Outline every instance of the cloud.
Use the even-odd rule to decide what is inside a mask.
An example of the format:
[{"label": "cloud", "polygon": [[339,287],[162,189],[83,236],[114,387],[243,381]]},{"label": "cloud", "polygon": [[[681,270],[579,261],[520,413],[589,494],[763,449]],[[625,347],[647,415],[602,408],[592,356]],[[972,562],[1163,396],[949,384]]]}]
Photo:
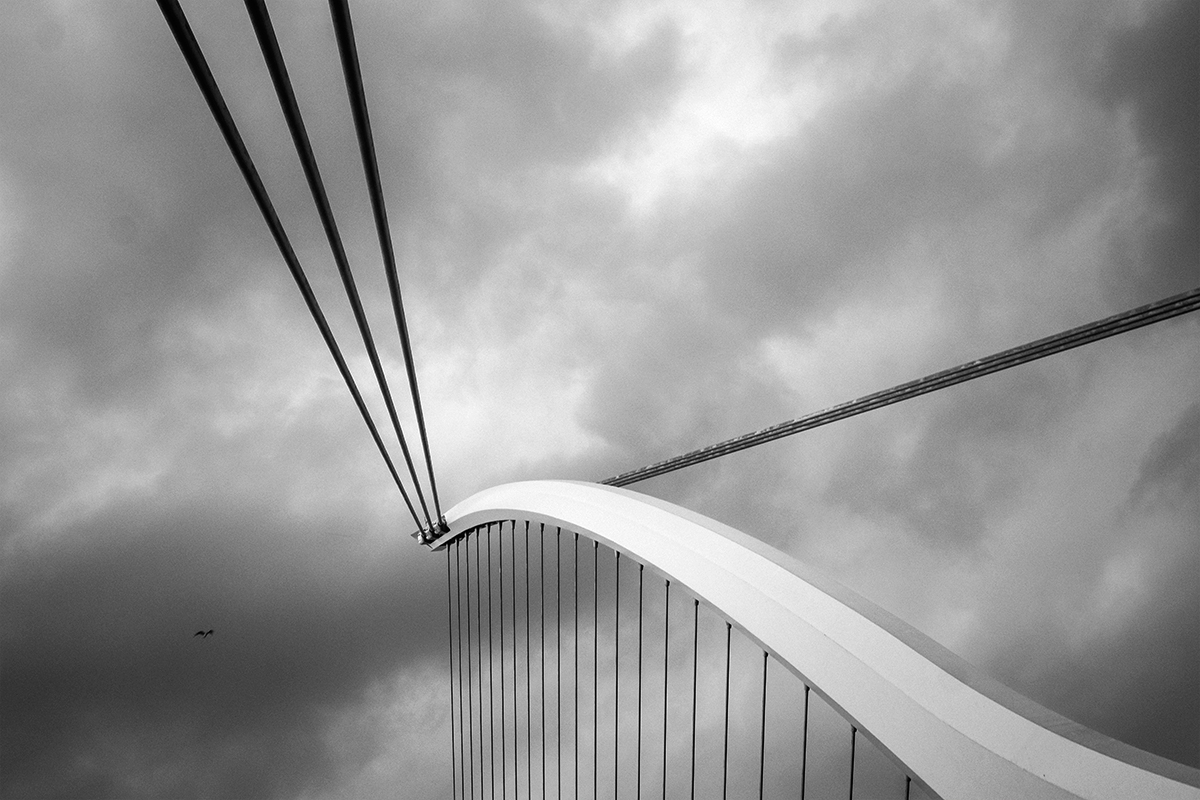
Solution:
[{"label": "cloud", "polygon": [[[1121,264],[1112,253],[1139,240],[1144,211],[1139,136],[1075,72],[1087,43],[1102,47],[1126,21],[1119,13],[1099,27],[1075,17],[1044,19],[1035,35],[1028,20],[1003,11],[982,25],[993,36],[979,58],[956,61],[938,46],[922,57],[923,36],[940,43],[954,36],[916,23],[913,37],[894,37],[895,57],[846,63],[837,58],[866,51],[861,42],[896,20],[869,14],[836,25],[842,48],[806,53],[787,66],[859,77],[792,133],[749,148],[725,183],[657,222],[701,235],[668,234],[662,288],[642,283],[639,303],[653,315],[626,314],[633,335],[618,364],[598,372],[585,420],[609,441],[629,449],[654,441],[640,464],[810,411],[1100,316],[1112,307],[1106,281]],[[1053,708],[1143,747],[1194,762],[1195,729],[1186,711],[1170,714],[1169,734],[1148,734],[1155,712],[1135,713],[1136,701],[1098,707],[1091,691],[1132,696],[1141,679],[1173,687],[1192,636],[1168,634],[1188,591],[1170,565],[1198,516],[1178,502],[1161,519],[1129,518],[1115,502],[1136,483],[1124,466],[1186,407],[1186,390],[1174,372],[1194,349],[1195,327],[1186,321],[1141,340],[1147,363],[1136,367],[1122,344],[1100,345],[837,426],[635,486],[712,515],[803,556]],[[1149,676],[1132,660],[1152,607],[1162,611],[1163,670]],[[1076,692],[1046,689],[1086,662],[1094,682]],[[1114,376],[1122,371],[1148,381],[1144,390]],[[1125,426],[1137,427],[1137,444],[1112,434]],[[659,327],[684,332],[683,342],[662,338]],[[1160,296],[1147,279],[1136,298]],[[1036,664],[1071,664],[1043,675]],[[725,401],[707,409],[717,384]],[[662,441],[678,425],[677,445]]]},{"label": "cloud", "polygon": [[1114,38],[1108,51],[1108,70],[1100,92],[1111,105],[1131,110],[1138,135],[1154,168],[1147,188],[1151,201],[1143,233],[1119,255],[1119,266],[1111,277],[1114,292],[1120,297],[1137,296],[1136,289],[1144,287],[1150,296],[1164,296],[1193,288],[1200,282],[1200,235],[1194,222],[1200,214],[1200,165],[1194,144],[1200,136],[1200,99],[1188,88],[1200,65],[1200,58],[1188,33],[1200,26],[1200,11],[1195,4],[1173,0],[1153,9],[1143,24]]},{"label": "cloud", "polygon": [[[1184,29],[1195,12],[1187,3],[1107,4],[1085,13],[1057,7],[864,4],[852,7],[617,2],[574,7],[519,4],[355,4],[356,27],[444,506],[492,483],[533,476],[596,479],[897,383],[1195,285],[1195,185]],[[411,550],[404,511],[161,19],[123,4],[19,3],[8,11],[0,56],[0,414],[4,794],[338,797],[438,793],[445,750],[441,561]],[[1195,764],[1195,598],[1196,323],[1184,319],[635,486],[732,524],[812,563],[1054,709],[1143,747]],[[241,9],[189,2],[194,27],[378,420],[382,413],[261,58]],[[402,374],[327,9],[320,4],[271,9],[385,364]]]},{"label": "cloud", "polygon": [[[417,285],[432,278],[440,291],[429,296],[435,302],[460,295],[505,260],[532,229],[552,235],[594,215],[586,193],[571,185],[571,170],[596,158],[652,117],[677,89],[677,33],[669,24],[656,25],[620,47],[608,46],[585,14],[565,20],[519,2],[483,6],[431,7],[413,18],[381,16],[358,21],[369,92],[378,91],[379,129],[405,131],[398,141],[424,143],[428,149],[418,153],[425,170],[436,171],[436,179],[403,186],[403,171],[384,161],[384,173],[391,176],[403,216],[395,221],[397,236],[413,245],[405,255]],[[397,51],[394,41],[407,43]]]},{"label": "cloud", "polygon": [[[1042,458],[1021,488],[1020,499],[992,528],[981,563],[970,579],[962,603],[975,618],[964,648],[970,657],[1019,691],[1083,723],[1122,740],[1185,762],[1195,758],[1196,725],[1187,686],[1200,634],[1186,609],[1195,603],[1195,587],[1181,577],[1198,556],[1194,533],[1200,511],[1193,492],[1174,489],[1191,479],[1194,409],[1187,385],[1171,385],[1162,379],[1194,355],[1195,339],[1170,339],[1195,327],[1186,323],[1116,345],[1092,370],[1089,390],[1065,421],[1030,445],[1045,448]],[[1143,681],[1153,681],[1174,704],[1146,698]],[[1138,352],[1155,351],[1156,358],[1141,363]]]},{"label": "cloud", "polygon": [[1137,503],[1148,502],[1152,499],[1163,503],[1180,502],[1187,503],[1190,496],[1189,490],[1200,484],[1200,402],[1189,407],[1174,427],[1160,436],[1155,442],[1151,451],[1142,462],[1139,479],[1131,491],[1131,498]]},{"label": "cloud", "polygon": [[[210,248],[214,228],[230,228],[250,213],[249,197],[232,179],[237,175],[185,72],[174,68],[178,57],[159,20],[126,7],[74,9],[67,15],[24,3],[13,9],[3,58],[5,114],[2,159],[7,188],[19,209],[5,256],[12,266],[3,277],[2,313],[6,336],[15,338],[28,364],[61,368],[85,397],[101,402],[126,401],[153,385],[167,365],[144,342],[183,308],[223,296],[246,261],[214,256]],[[254,231],[230,241],[255,261]],[[52,48],[42,48],[38,30],[55,30]]]},{"label": "cloud", "polygon": [[1197,455],[1196,410],[1194,404],[1170,431],[1159,438],[1140,462],[1141,475],[1126,495],[1126,506],[1115,537],[1102,545],[1091,538],[1085,544],[1100,545],[1092,574],[1068,576],[1068,583],[1083,582],[1089,603],[1059,603],[1061,643],[1035,642],[995,656],[990,662],[1001,679],[1048,707],[1070,709],[1074,719],[1118,739],[1182,763],[1194,763],[1200,751],[1200,731],[1195,722],[1200,709],[1194,688],[1200,677],[1200,627],[1193,612],[1200,601],[1200,590],[1189,578],[1200,565],[1200,548],[1193,535],[1200,511],[1195,492]]},{"label": "cloud", "polygon": [[[31,545],[6,561],[3,590],[5,667],[4,730],[6,790],[38,785],[43,776],[56,775],[57,791],[75,793],[100,780],[111,780],[119,794],[162,795],[287,796],[341,769],[323,739],[330,711],[362,702],[374,686],[437,657],[445,620],[428,612],[428,602],[443,595],[438,572],[403,556],[402,543],[381,544],[363,520],[356,525],[282,516],[272,509],[233,505],[220,509],[129,504],[91,518],[52,544]],[[338,528],[361,531],[355,540],[332,534]],[[193,639],[193,630],[213,628],[213,637]]]}]

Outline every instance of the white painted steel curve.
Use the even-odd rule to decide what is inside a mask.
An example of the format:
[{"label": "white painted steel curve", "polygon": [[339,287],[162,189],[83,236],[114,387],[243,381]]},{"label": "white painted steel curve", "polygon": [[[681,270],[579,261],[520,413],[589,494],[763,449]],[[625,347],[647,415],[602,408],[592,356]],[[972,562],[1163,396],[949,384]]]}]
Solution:
[{"label": "white painted steel curve", "polygon": [[793,559],[729,527],[672,504],[622,489],[579,482],[538,481],[508,484],[485,490],[454,506],[446,515],[452,531],[436,543],[437,549],[476,526],[500,520],[530,521],[573,530],[627,555],[680,584],[732,622],[855,724],[932,796],[969,800],[1037,798],[1200,800],[1200,771],[1142,752],[1072,722],[1003,687],[923,635],[852,592],[816,574]]}]

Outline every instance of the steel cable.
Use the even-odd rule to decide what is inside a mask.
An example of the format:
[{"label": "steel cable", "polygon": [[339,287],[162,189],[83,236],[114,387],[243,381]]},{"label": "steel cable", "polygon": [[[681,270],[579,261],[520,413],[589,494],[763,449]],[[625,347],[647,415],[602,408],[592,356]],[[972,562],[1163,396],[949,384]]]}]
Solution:
[{"label": "steel cable", "polygon": [[488,601],[488,634],[489,720],[489,745],[491,785],[491,797],[495,798],[495,779],[496,765],[494,756],[495,742],[494,687],[494,661],[493,638],[494,624],[493,619],[492,562],[492,523],[487,524],[487,563],[488,577],[487,581]]},{"label": "steel cable", "polygon": [[728,756],[729,734],[729,699],[730,663],[731,624],[726,622],[725,676],[724,691],[723,743],[722,772],[722,800],[726,800],[728,793]]},{"label": "steel cable", "polygon": [[805,416],[714,444],[606,479],[601,484],[617,486],[628,485],[840,420],[1032,361],[1200,309],[1200,288],[1198,288],[1091,323],[1021,345]]},{"label": "steel cable", "polygon": [[280,220],[188,22],[177,0],[158,0],[161,11],[214,117],[263,217],[348,388],[394,481],[418,527],[422,524],[369,412]]},{"label": "steel cable", "polygon": [[759,800],[763,800],[765,784],[765,739],[767,708],[767,679],[768,653],[764,651],[763,656],[762,709],[760,735],[759,792]]},{"label": "steel cable", "polygon": [[379,356],[326,191],[267,8],[264,0],[245,0],[245,4],[312,195],[365,348],[404,456],[416,495],[431,531],[433,525]]},{"label": "steel cable", "polygon": [[663,710],[663,751],[662,794],[663,798],[667,798],[667,782],[668,726],[669,668],[669,634],[670,582],[668,578],[665,582],[664,609],[664,652],[663,665],[664,687]]},{"label": "steel cable", "polygon": [[529,522],[525,521],[524,565],[525,587],[525,619],[526,623],[525,634],[526,674],[527,738],[526,757],[527,771],[527,786],[530,798],[532,795],[532,715],[531,674],[532,668],[530,642],[531,633],[530,612],[529,553]]},{"label": "steel cable", "polygon": [[545,796],[546,786],[546,736],[545,665],[545,567],[544,563],[545,551],[545,524],[540,522],[539,533],[539,631],[541,695],[540,693],[542,766],[542,795]]},{"label": "steel cable", "polygon": [[474,701],[471,671],[472,666],[471,661],[471,610],[470,577],[470,542],[469,532],[464,536],[465,562],[465,577],[467,608],[466,614],[467,628],[467,671],[468,708],[467,715],[469,738],[469,753],[470,757],[468,763],[471,775],[471,797],[475,798],[474,749]]},{"label": "steel cable", "polygon": [[483,676],[482,595],[480,571],[480,547],[483,539],[481,529],[476,529],[475,555],[476,561],[476,593],[475,597],[476,611],[476,630],[478,638],[478,642],[476,651],[478,675],[477,683],[478,689],[478,712],[480,749],[479,753],[480,759],[479,766],[480,796],[484,793],[483,785],[485,772],[484,767],[485,760],[483,694],[482,680]]},{"label": "steel cable", "polygon": [[[501,762],[502,796],[507,797],[507,744],[506,699],[505,654],[504,618],[503,543],[503,521],[499,521],[499,529],[498,558],[499,562],[500,626],[501,723],[501,735],[502,757]],[[515,565],[514,567],[514,581],[515,579]]]},{"label": "steel cable", "polygon": [[555,552],[556,598],[556,648],[555,652],[556,662],[556,729],[559,746],[556,759],[557,771],[556,797],[561,798],[562,794],[562,721],[561,682],[562,670],[561,659],[562,637],[561,602],[561,528],[556,526]]},{"label": "steel cable", "polygon": [[573,649],[574,659],[574,795],[577,799],[579,792],[579,709],[580,701],[579,666],[579,559],[578,551],[579,533],[574,533],[573,553],[574,565],[573,586],[574,596],[573,600],[574,618],[574,645]]},{"label": "steel cable", "polygon": [[618,795],[619,779],[619,675],[620,663],[619,659],[620,627],[620,551],[615,551],[614,593],[614,717],[613,725],[614,729],[614,763],[613,767],[614,781],[614,796]]},{"label": "steel cable", "polygon": [[691,726],[690,790],[689,797],[694,800],[695,794],[696,752],[697,692],[698,660],[698,599],[694,599],[693,618],[693,680]]},{"label": "steel cable", "polygon": [[457,800],[457,762],[456,751],[457,743],[453,723],[456,705],[454,695],[454,650],[453,599],[451,583],[450,554],[450,549],[446,547],[446,563],[448,610],[448,673],[450,684],[450,724],[452,745],[451,749],[452,771],[452,800]]},{"label": "steel cable", "polygon": [[518,657],[517,598],[516,519],[510,521],[511,525],[511,558],[513,573],[511,582],[512,586],[512,628],[513,656],[512,660],[514,699],[513,705],[514,715],[514,793],[519,797],[519,718]]},{"label": "steel cable", "polygon": [[806,682],[804,688],[803,736],[801,768],[800,795],[800,800],[805,800],[806,784],[808,727],[809,719],[809,701],[810,687]]},{"label": "steel cable", "polygon": [[598,661],[599,657],[598,650],[598,542],[593,540],[593,677],[592,685],[593,693],[593,797],[598,797]]},{"label": "steel cable", "polygon": [[442,532],[448,531],[441,510],[409,333],[399,285],[396,263],[379,171],[351,18],[347,0],[330,0],[330,9],[346,82],[360,150],[393,308],[400,340],[419,433],[429,476],[430,488],[439,527]]},{"label": "steel cable", "polygon": [[849,800],[853,800],[854,794],[855,758],[856,749],[857,728],[852,725],[851,728],[852,734],[851,738],[850,759],[849,788],[848,794]]},{"label": "steel cable", "polygon": [[460,757],[459,761],[462,773],[462,797],[467,798],[467,755],[466,726],[464,722],[463,651],[463,593],[465,582],[462,576],[462,538],[454,540],[456,561],[455,576],[457,603],[458,637],[459,731]]},{"label": "steel cable", "polygon": [[637,778],[636,799],[640,800],[641,795],[642,757],[642,677],[643,631],[643,578],[644,566],[639,562],[638,583],[638,672],[637,715]]}]

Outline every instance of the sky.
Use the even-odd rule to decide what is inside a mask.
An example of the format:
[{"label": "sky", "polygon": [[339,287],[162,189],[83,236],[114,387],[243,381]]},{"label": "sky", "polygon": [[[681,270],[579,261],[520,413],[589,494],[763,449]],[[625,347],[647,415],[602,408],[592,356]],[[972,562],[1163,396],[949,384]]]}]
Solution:
[{"label": "sky", "polygon": [[[1199,3],[1176,0],[1097,0],[1093,2],[433,2],[355,1],[352,9],[443,505],[500,482],[542,478],[595,480],[1200,286]],[[439,797],[449,792],[444,561],[412,543],[412,524],[154,2],[124,0],[12,0],[0,33],[0,797]],[[1026,696],[1116,739],[1200,767],[1200,320],[1194,314],[631,487],[716,518],[783,550],[860,593]],[[355,373],[368,388],[371,374],[243,5],[192,0],[182,3]],[[404,376],[327,6],[316,0],[272,1],[269,7],[384,361],[399,387]]]}]

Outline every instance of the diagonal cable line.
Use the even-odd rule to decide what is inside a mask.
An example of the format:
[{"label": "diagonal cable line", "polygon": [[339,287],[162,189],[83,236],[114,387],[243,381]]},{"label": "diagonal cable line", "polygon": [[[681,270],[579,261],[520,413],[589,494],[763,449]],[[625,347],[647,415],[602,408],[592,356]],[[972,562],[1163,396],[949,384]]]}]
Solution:
[{"label": "diagonal cable line", "polygon": [[714,444],[606,479],[601,484],[624,486],[866,412],[1019,365],[1200,309],[1200,287],[1180,294],[1015,347],[808,415]]},{"label": "diagonal cable line", "polygon": [[442,517],[412,350],[398,279],[397,270],[366,101],[361,72],[347,0],[330,0],[330,8],[354,118],[363,163],[395,317],[401,344],[420,437],[424,451],[432,497],[440,529],[443,533],[448,531]]},{"label": "diagonal cable line", "polygon": [[296,282],[330,352],[418,528],[423,526],[379,434],[302,268],[250,156],[184,14],[177,0],[158,0],[158,4],[205,99],[292,275]]},{"label": "diagonal cable line", "polygon": [[313,151],[278,42],[264,0],[244,0],[247,9],[315,203],[373,370],[415,488],[415,492],[431,532],[434,527],[396,410],[392,395],[370,329]]}]

